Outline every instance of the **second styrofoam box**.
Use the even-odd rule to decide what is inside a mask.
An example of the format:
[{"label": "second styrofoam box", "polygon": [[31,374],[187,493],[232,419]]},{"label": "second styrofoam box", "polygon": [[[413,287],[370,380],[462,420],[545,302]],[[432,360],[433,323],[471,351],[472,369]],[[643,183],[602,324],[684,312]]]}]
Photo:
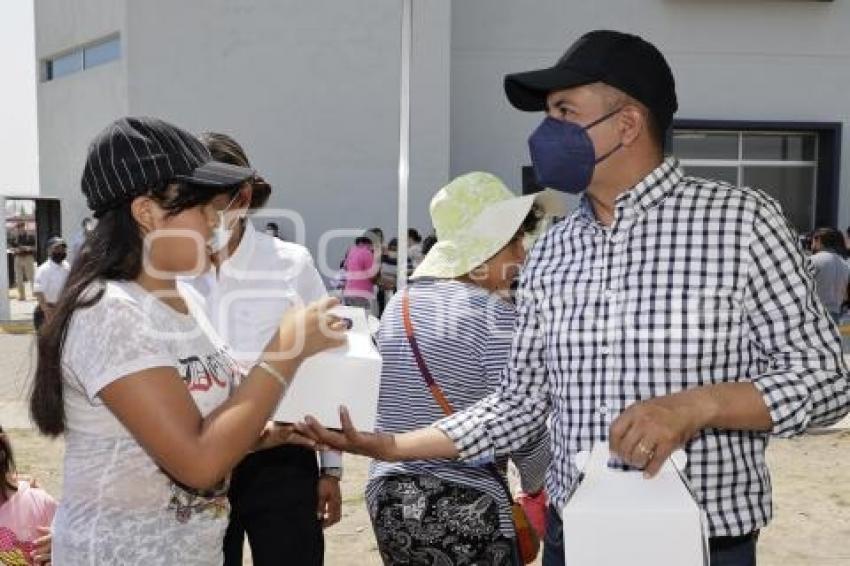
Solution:
[{"label": "second styrofoam box", "polygon": [[[601,442],[595,445],[584,465],[578,462],[584,476],[562,511],[566,563],[570,566],[703,566],[707,561],[704,515],[678,471],[673,459],[669,459],[655,477],[647,480],[640,471],[624,471],[609,466],[609,444]],[[684,469],[685,453],[681,452],[676,456],[681,460],[678,469]]]}]

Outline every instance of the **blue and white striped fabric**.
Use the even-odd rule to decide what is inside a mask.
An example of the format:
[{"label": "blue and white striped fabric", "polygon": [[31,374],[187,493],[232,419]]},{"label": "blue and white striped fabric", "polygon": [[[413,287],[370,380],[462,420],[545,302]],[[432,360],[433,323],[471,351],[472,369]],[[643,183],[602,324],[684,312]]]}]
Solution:
[{"label": "blue and white striped fabric", "polygon": [[[463,410],[496,390],[510,350],[515,314],[514,306],[477,286],[453,280],[420,280],[410,287],[410,312],[419,347],[427,365],[455,411]],[[395,433],[428,426],[445,415],[434,400],[420,373],[404,332],[401,295],[396,295],[389,303],[382,318],[379,336],[379,347],[383,360],[376,430]],[[479,489],[500,502],[501,531],[508,536],[514,536],[509,506],[498,482],[485,468],[453,461],[434,460],[401,463],[373,462],[366,494],[370,510],[374,510],[378,492],[386,476],[394,474],[430,474],[443,480]],[[550,459],[548,434],[544,425],[532,434],[532,440],[511,456],[520,472],[523,490],[534,493],[542,488]],[[498,463],[504,467],[504,459]]]}]

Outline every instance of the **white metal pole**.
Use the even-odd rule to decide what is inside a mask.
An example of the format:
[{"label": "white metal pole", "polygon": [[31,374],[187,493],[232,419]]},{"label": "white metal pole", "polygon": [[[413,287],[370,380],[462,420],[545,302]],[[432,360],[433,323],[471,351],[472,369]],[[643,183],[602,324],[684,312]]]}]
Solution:
[{"label": "white metal pole", "polygon": [[399,154],[398,175],[398,234],[397,285],[398,289],[403,289],[407,283],[407,271],[408,249],[407,241],[408,223],[408,191],[410,171],[409,157],[410,149],[410,80],[412,47],[411,43],[412,33],[412,0],[403,0],[402,7],[401,36],[401,69],[400,102]]}]

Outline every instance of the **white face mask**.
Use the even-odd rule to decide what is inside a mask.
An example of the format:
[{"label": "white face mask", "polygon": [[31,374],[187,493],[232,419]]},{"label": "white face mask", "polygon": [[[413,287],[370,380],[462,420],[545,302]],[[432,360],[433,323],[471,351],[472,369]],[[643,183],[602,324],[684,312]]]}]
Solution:
[{"label": "white face mask", "polygon": [[230,241],[233,233],[233,226],[241,219],[241,215],[236,217],[229,227],[227,224],[226,213],[236,199],[240,195],[235,195],[223,210],[217,212],[218,218],[217,226],[213,229],[213,233],[211,237],[207,242],[207,246],[212,253],[217,253],[226,247]]}]

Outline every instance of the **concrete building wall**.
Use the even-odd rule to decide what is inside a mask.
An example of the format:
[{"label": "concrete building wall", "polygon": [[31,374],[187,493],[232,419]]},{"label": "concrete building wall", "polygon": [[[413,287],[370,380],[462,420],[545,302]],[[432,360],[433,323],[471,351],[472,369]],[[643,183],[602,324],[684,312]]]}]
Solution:
[{"label": "concrete building wall", "polygon": [[[3,103],[0,107],[0,152],[2,167],[0,178],[0,195],[13,196],[32,196],[38,194],[37,119],[34,26],[34,8],[32,2],[15,2],[3,4],[3,16],[0,20],[0,68],[4,69]],[[0,240],[4,228],[0,222]]]},{"label": "concrete building wall", "polygon": [[[369,0],[368,5],[337,0],[319,0],[306,4],[292,0],[186,0],[176,3],[163,0],[136,2],[38,0],[36,16],[39,60],[118,31],[122,38],[121,60],[39,85],[42,196],[61,196],[66,228],[77,225],[85,211],[79,195],[79,176],[88,142],[108,121],[125,114],[160,116],[194,132],[214,130],[230,133],[245,146],[254,165],[276,189],[268,206],[292,209],[304,218],[307,245],[317,254],[320,237],[329,230],[383,227],[388,237],[396,235],[398,170],[401,3],[394,0]],[[450,0],[432,0],[414,9],[410,186],[410,225],[426,232],[430,227],[427,206],[433,193],[449,179]],[[328,263],[336,265],[351,237],[348,233],[330,246]],[[277,217],[285,236],[297,236],[293,223]]]},{"label": "concrete building wall", "polygon": [[[119,31],[123,55],[118,61],[38,85],[41,195],[61,197],[66,236],[86,213],[79,192],[79,175],[88,141],[113,118],[129,113],[158,115],[194,131],[219,130],[230,133],[245,145],[256,166],[277,189],[269,205],[300,212],[307,226],[306,243],[316,254],[321,235],[332,229],[382,226],[390,238],[396,231],[401,2],[394,0],[316,0],[307,4],[293,0],[150,0],[129,3],[124,0],[36,1],[36,55],[40,60]],[[541,117],[512,110],[503,96],[502,79],[505,73],[550,65],[573,39],[589,29],[606,27],[639,33],[656,43],[667,54],[679,82],[680,118],[739,120],[848,122],[850,113],[844,94],[850,89],[850,6],[845,2],[784,1],[610,0],[596,2],[483,0],[414,2],[410,225],[425,231],[429,228],[427,205],[434,192],[452,176],[472,170],[491,170],[518,190],[521,166],[528,163],[526,138]],[[850,225],[850,130],[844,129],[839,224]],[[330,246],[330,263],[337,261],[347,239]],[[295,236],[293,225],[280,219],[285,236]]]},{"label": "concrete building wall", "polygon": [[[39,79],[37,91],[38,100],[40,196],[61,198],[63,232],[65,237],[71,237],[79,228],[80,221],[89,214],[80,190],[80,178],[88,145],[94,135],[116,117],[126,114],[128,109],[126,59],[122,56],[126,51],[126,0],[38,0],[35,4],[36,38],[36,51]],[[44,60],[117,33],[122,37],[122,55],[119,60],[49,81],[44,81]]]},{"label": "concrete building wall", "polygon": [[[640,0],[611,0],[587,2],[560,0],[466,0],[452,4],[452,72],[451,173],[455,174],[474,169],[492,170],[516,188],[520,186],[520,168],[529,162],[526,140],[542,116],[519,112],[508,106],[501,83],[506,73],[552,65],[574,39],[592,29],[606,28],[638,33],[656,44],[668,58],[677,80],[680,106],[678,118],[781,121],[821,121],[850,123],[850,108],[846,94],[850,89],[850,5],[846,2],[821,2],[805,0]],[[839,226],[850,225],[850,127],[843,130]]]},{"label": "concrete building wall", "polygon": [[[395,0],[370,0],[366,10],[362,3],[316,0],[306,10],[304,2],[269,0],[245,2],[226,0],[190,0],[176,3],[165,0],[129,3],[128,66],[130,113],[161,116],[193,131],[216,130],[231,134],[245,146],[254,165],[275,188],[268,206],[293,209],[305,218],[307,245],[317,254],[320,237],[329,230],[383,227],[388,238],[396,234],[401,4]],[[447,179],[449,157],[448,137],[450,10],[448,0],[439,0],[416,12],[411,181],[411,226],[425,227],[430,194]],[[336,266],[351,235],[332,244],[329,261]],[[292,223],[279,220],[285,237],[295,236]]]}]

